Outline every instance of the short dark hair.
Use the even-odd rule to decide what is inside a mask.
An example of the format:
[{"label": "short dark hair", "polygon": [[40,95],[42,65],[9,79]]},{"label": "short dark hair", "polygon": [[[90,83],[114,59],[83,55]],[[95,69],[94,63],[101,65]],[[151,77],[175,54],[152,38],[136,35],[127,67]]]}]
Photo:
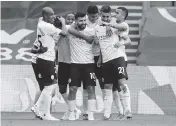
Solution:
[{"label": "short dark hair", "polygon": [[125,14],[125,21],[128,16],[128,9],[124,7],[119,7],[116,9],[121,9]]},{"label": "short dark hair", "polygon": [[70,14],[76,15],[73,13],[75,12],[70,12],[66,13],[65,17],[66,17]]},{"label": "short dark hair", "polygon": [[78,12],[75,14],[75,18],[76,20],[80,17],[85,17],[86,15],[86,14],[82,12]]},{"label": "short dark hair", "polygon": [[110,13],[111,11],[111,7],[109,6],[102,6],[101,11],[102,12],[106,13]]},{"label": "short dark hair", "polygon": [[87,9],[87,13],[90,14],[96,14],[100,11],[98,11],[98,7],[95,5],[94,7],[94,5],[90,5]]}]

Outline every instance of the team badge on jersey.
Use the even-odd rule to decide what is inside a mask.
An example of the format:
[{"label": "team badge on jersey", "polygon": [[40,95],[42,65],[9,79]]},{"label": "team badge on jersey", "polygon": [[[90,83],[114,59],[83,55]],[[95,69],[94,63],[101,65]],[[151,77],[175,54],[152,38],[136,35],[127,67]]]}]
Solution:
[{"label": "team badge on jersey", "polygon": [[41,74],[39,72],[38,77],[41,78],[42,78]]},{"label": "team badge on jersey", "polygon": [[54,75],[51,75],[51,79],[54,80]]}]

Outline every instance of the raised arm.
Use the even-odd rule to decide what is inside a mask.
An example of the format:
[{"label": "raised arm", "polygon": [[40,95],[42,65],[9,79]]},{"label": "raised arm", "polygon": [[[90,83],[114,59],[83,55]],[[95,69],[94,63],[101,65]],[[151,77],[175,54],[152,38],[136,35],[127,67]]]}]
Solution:
[{"label": "raised arm", "polygon": [[122,36],[120,39],[120,41],[115,44],[114,45],[115,48],[119,48],[121,46],[126,46],[131,45],[131,40],[128,35],[124,35],[126,36]]},{"label": "raised arm", "polygon": [[62,27],[62,32],[61,30],[60,35],[66,36],[68,32],[68,31],[65,24],[65,19],[62,17],[58,19],[61,21]]},{"label": "raised arm", "polygon": [[117,29],[121,31],[126,31],[127,30],[127,26],[123,24],[113,23],[102,22],[101,26],[102,25],[107,26]]}]

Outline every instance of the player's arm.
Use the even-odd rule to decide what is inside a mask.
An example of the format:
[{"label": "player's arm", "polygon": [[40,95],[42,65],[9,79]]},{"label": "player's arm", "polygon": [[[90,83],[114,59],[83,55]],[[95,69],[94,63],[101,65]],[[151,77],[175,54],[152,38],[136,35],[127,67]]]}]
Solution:
[{"label": "player's arm", "polygon": [[41,46],[39,47],[35,45],[31,48],[31,53],[36,54],[44,53],[49,49],[46,47]]},{"label": "player's arm", "polygon": [[123,45],[126,46],[131,45],[131,40],[128,35],[124,35],[126,36],[122,36],[121,38],[123,42]]},{"label": "player's arm", "polygon": [[39,48],[38,47],[34,45],[31,49],[31,53],[37,54],[38,52],[39,54]]},{"label": "player's arm", "polygon": [[127,30],[127,26],[123,24],[113,23],[102,22],[102,25],[111,27],[117,29],[121,31],[126,31]]},{"label": "player's arm", "polygon": [[100,55],[98,60],[97,63],[97,67],[101,67],[102,63],[102,54],[100,50]]},{"label": "player's arm", "polygon": [[119,48],[121,46],[126,46],[131,45],[131,40],[128,35],[123,35],[125,36],[120,37],[120,41],[115,44],[114,45],[115,48]]},{"label": "player's arm", "polygon": [[60,35],[65,36],[67,35],[68,31],[66,27],[65,20],[65,19],[61,17],[62,18],[59,18],[60,21],[62,25],[62,32],[61,30]]},{"label": "player's arm", "polygon": [[80,32],[76,29],[76,26],[74,22],[69,29],[68,27],[68,32],[73,35],[86,41],[90,44],[92,44],[93,40],[93,36],[88,36]]}]

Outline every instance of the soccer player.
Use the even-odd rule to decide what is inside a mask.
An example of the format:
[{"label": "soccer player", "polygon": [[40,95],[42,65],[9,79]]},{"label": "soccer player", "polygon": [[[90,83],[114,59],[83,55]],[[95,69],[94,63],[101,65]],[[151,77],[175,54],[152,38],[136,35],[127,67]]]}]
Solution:
[{"label": "soccer player", "polygon": [[66,24],[66,25],[70,25],[75,21],[75,17],[73,13],[68,13],[65,18]]},{"label": "soccer player", "polygon": [[[116,33],[116,29],[112,28],[111,27],[112,32],[112,36],[110,36],[110,37],[106,35],[106,31],[104,26],[97,26],[96,29],[96,34],[98,38],[101,50],[103,62],[103,68],[102,66],[103,71],[104,83],[104,88],[103,92],[104,100],[104,119],[106,120],[110,119],[111,113],[111,109],[113,97],[112,94],[113,85],[118,83],[119,84],[122,91],[122,96],[123,98],[129,96],[129,91],[127,86],[126,85],[124,89],[125,82],[123,81],[125,80],[127,75],[126,70],[126,66],[124,57],[124,53],[118,48],[113,47],[119,42],[119,37]],[[103,22],[109,23],[112,21],[111,14],[111,8],[108,6],[103,6],[101,9],[101,18]],[[117,25],[117,27],[125,27],[122,25]]]},{"label": "soccer player", "polygon": [[[37,68],[37,57],[39,53],[43,53],[47,51],[47,47],[43,47],[41,42],[40,44],[37,39],[36,39],[34,43],[32,49],[31,47],[32,58],[31,63],[35,76],[37,81],[39,85],[39,89],[41,90],[37,90],[35,97],[34,104],[36,103],[44,87],[42,84],[41,80],[38,75],[39,73],[38,69]],[[35,118],[37,118],[41,119],[42,118],[38,116],[36,115],[35,114]],[[39,18],[38,22],[42,20],[42,18]],[[32,111],[34,111],[33,109]]]},{"label": "soccer player", "polygon": [[[124,7],[118,7],[116,10],[116,16],[115,14],[116,20],[116,24],[108,23],[105,24],[111,27],[116,28],[119,30],[115,33],[118,34],[120,38],[120,42],[115,44],[115,47],[120,49],[124,54],[125,61],[127,67],[127,56],[125,52],[125,46],[130,45],[131,43],[131,41],[128,36],[129,30],[129,26],[125,21],[128,15],[128,10]],[[120,85],[121,84],[117,84],[115,85],[117,86],[113,85],[113,96],[114,102],[119,112],[118,117],[117,115],[117,120],[124,120],[126,118],[132,118],[131,110],[130,93],[131,92],[127,91],[129,93],[128,97],[123,97],[122,91],[120,87]],[[125,90],[129,90],[127,85],[121,85],[121,86],[125,86],[123,87],[127,89],[123,89]],[[122,25],[125,27],[120,27],[118,26]],[[128,79],[128,75],[127,78],[125,79]],[[128,39],[125,39],[126,38]]]},{"label": "soccer player", "polygon": [[[66,35],[67,33],[66,27],[65,26],[65,22],[64,18],[59,18],[60,21],[62,25],[62,30],[61,30],[57,28],[53,25],[55,18],[54,12],[52,8],[48,7],[44,7],[42,11],[42,15],[43,19],[39,22],[38,21],[37,30],[37,38],[39,43],[43,43],[42,44],[43,47],[47,47],[47,51],[43,53],[38,54],[37,59],[37,68],[39,71],[38,77],[40,78],[44,87],[44,88],[38,100],[34,106],[31,108],[34,110],[35,114],[41,117],[42,117],[43,120],[59,120],[52,116],[51,117],[50,111],[51,99],[54,91],[57,86],[55,78],[55,71],[54,66],[55,68],[55,62],[54,62],[56,57],[55,56],[55,38],[58,38],[59,40],[60,35]],[[39,109],[39,105],[40,107],[41,105],[42,104],[44,109],[42,113],[41,112]]]},{"label": "soccer player", "polygon": [[[94,57],[92,51],[93,42],[92,44],[87,43],[84,39],[79,38],[70,34],[69,37],[70,46],[71,54],[71,59],[70,74],[71,82],[69,85],[68,105],[69,109],[69,120],[75,120],[74,109],[75,111],[75,102],[77,89],[81,84],[81,80],[83,83],[83,87],[86,87],[88,94],[88,120],[94,120],[94,117],[93,112],[95,111],[96,101],[95,91],[96,79],[94,71]],[[94,30],[86,26],[86,14],[79,12],[77,12],[75,16],[75,21],[76,29],[80,32],[84,34],[89,36],[94,35]]]},{"label": "soccer player", "polygon": [[[93,6],[91,5],[87,8],[87,12],[86,21],[87,27],[91,28],[95,28],[96,25],[100,24],[99,11],[97,6]],[[93,52],[95,64],[95,73],[101,87],[102,87],[102,76],[101,67],[97,67],[97,62],[100,55],[100,49],[99,45],[95,45],[94,43],[93,48]],[[89,43],[92,43],[94,40],[94,36],[89,35],[85,35],[85,34],[80,32],[76,29],[76,25],[73,24],[72,27],[70,27],[68,31],[69,31],[69,33],[75,36],[85,40]],[[83,111],[84,109],[83,114],[83,120],[87,120],[88,118],[87,106],[88,98],[88,93],[85,86],[84,88],[83,86]]]},{"label": "soccer player", "polygon": [[[65,36],[61,36],[57,45],[58,55],[58,63],[59,61],[58,70],[58,79],[59,91],[61,94],[63,98],[66,103],[67,104],[68,104],[68,100],[67,87],[68,82],[69,84],[70,72],[71,57],[70,48],[68,34]],[[67,29],[69,28],[67,27],[71,27],[70,26],[75,20],[74,14],[70,13],[68,14],[67,15],[65,19]],[[81,111],[75,107],[75,111],[76,119],[79,119],[80,113],[81,115]],[[62,120],[67,120],[68,118],[68,114],[70,113],[66,112],[62,118]]]}]

